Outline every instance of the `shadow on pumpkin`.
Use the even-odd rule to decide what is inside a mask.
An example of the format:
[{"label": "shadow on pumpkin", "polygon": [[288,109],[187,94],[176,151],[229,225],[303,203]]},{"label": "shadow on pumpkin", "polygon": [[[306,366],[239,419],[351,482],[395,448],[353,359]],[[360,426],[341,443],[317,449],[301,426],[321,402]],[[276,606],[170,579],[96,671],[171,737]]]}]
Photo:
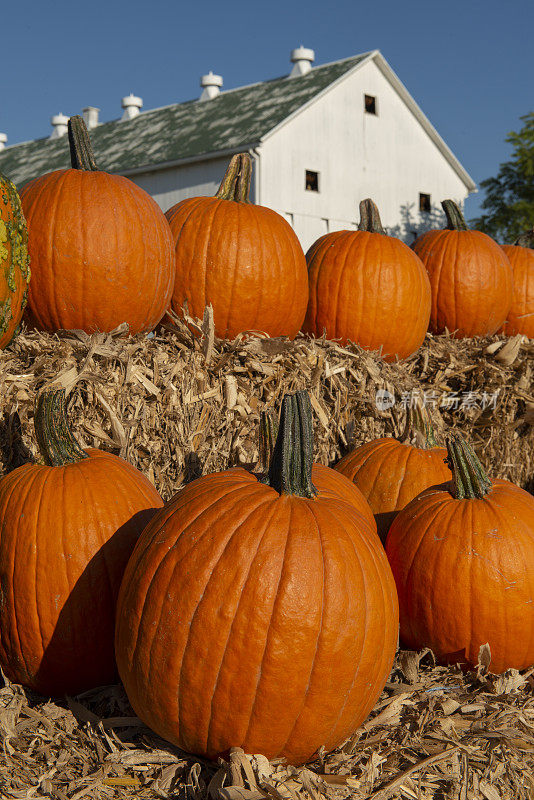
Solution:
[{"label": "shadow on pumpkin", "polygon": [[[41,694],[57,696],[78,694],[92,688],[118,682],[114,651],[114,631],[115,609],[121,580],[129,557],[141,532],[158,510],[154,508],[138,512],[127,522],[120,527],[113,536],[92,558],[70,592],[60,611],[52,636],[45,649],[40,665],[31,682],[33,688]],[[63,587],[59,576],[57,582],[57,595],[52,591],[50,616],[55,612],[54,603],[59,603]]]}]

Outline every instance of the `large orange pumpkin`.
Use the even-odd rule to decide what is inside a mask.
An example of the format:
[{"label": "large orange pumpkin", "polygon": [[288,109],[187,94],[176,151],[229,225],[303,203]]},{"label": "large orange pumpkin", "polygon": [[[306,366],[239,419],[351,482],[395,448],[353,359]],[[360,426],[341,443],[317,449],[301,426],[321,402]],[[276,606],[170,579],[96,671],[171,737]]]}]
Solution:
[{"label": "large orange pumpkin", "polygon": [[340,339],[343,344],[352,341],[367,349],[380,350],[386,359],[406,358],[417,350],[425,337],[430,313],[430,288],[427,275],[418,257],[400,240],[386,234],[381,224],[378,209],[368,198],[360,203],[361,220],[358,231],[340,231],[327,234],[316,241],[306,255],[309,272],[309,302],[303,330],[318,337],[325,333],[328,339]]},{"label": "large orange pumpkin", "polygon": [[32,181],[21,190],[21,199],[28,226],[33,278],[30,287],[26,317],[29,324],[43,330],[81,329],[87,332],[110,331],[123,323],[128,323],[130,333],[153,330],[169,306],[175,272],[172,235],[162,210],[147,193],[127,178],[98,170],[95,164],[88,135],[82,118],[78,116],[69,120],[72,168],[54,171]]},{"label": "large orange pumpkin", "polygon": [[175,240],[176,266],[176,279],[171,305],[176,314],[181,315],[185,303],[191,315],[202,318],[206,305],[212,304],[216,336],[229,339],[248,330],[262,331],[274,337],[284,335],[294,339],[304,320],[308,294],[306,264],[298,238],[287,221],[270,208],[250,204],[248,200],[251,171],[249,154],[240,154],[233,157],[215,197],[196,197],[183,200],[165,212]]},{"label": "large orange pumpkin", "polygon": [[30,275],[29,258],[27,244],[27,229],[18,194],[15,185],[0,173],[0,350],[7,346],[15,334],[21,319],[26,302]]},{"label": "large orange pumpkin", "polygon": [[426,408],[419,404],[408,408],[406,428],[400,440],[390,437],[382,437],[357,447],[341,459],[334,468],[352,481],[361,491],[374,513],[380,538],[384,543],[390,526],[397,513],[426,488],[450,480],[451,474],[445,462],[447,455],[446,449],[438,446]]},{"label": "large orange pumpkin", "polygon": [[425,233],[414,242],[413,248],[426,267],[432,288],[432,307],[430,319],[430,330],[437,335],[447,330],[456,338],[486,336],[495,333],[505,320],[512,304],[512,274],[510,262],[500,246],[486,234],[475,230],[469,230],[460,210],[452,200],[444,200],[442,205],[447,218],[448,228],[443,230],[432,230]]},{"label": "large orange pumpkin", "polygon": [[513,294],[512,305],[507,317],[504,327],[504,332],[509,335],[523,334],[530,338],[534,338],[534,229],[519,237],[512,245],[501,246],[511,262],[513,274]]},{"label": "large orange pumpkin", "polygon": [[399,593],[401,638],[411,649],[430,647],[440,662],[476,666],[481,645],[489,643],[491,654],[490,671],[499,673],[509,668],[523,669],[534,664],[534,496],[504,480],[489,481],[472,449],[457,435],[447,443],[453,479],[450,485],[430,488],[422,493],[397,515],[389,531],[386,548]]},{"label": "large orange pumpkin", "polygon": [[74,694],[115,680],[114,629],[115,604],[125,566],[141,531],[163,502],[152,484],[135,468],[117,456],[96,449],[82,450],[73,437],[66,423],[64,394],[62,390],[41,393],[36,404],[35,428],[44,464],[25,464],[0,479],[0,665],[7,677],[45,695]]},{"label": "large orange pumpkin", "polygon": [[284,398],[279,433],[266,485],[246,469],[235,468],[195,480],[173,498],[146,528],[128,565],[119,597],[115,648],[120,674],[135,712],[162,737],[189,752],[213,759],[233,746],[300,764],[311,758],[322,745],[329,751],[357,729],[373,706],[390,671],[397,641],[397,600],[393,579],[380,541],[364,517],[346,498],[352,484],[334,472],[342,491],[338,492],[326,466],[312,472],[312,439],[310,405],[306,392]]}]

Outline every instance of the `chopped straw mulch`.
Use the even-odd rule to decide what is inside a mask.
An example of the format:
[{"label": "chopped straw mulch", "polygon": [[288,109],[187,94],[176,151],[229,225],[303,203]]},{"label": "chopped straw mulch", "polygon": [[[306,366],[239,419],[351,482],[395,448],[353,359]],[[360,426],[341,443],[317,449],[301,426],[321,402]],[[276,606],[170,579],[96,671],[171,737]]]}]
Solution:
[{"label": "chopped straw mulch", "polygon": [[[145,472],[166,500],[185,483],[202,474],[257,459],[257,413],[266,406],[277,406],[286,391],[309,389],[315,418],[316,460],[331,465],[350,447],[381,435],[397,435],[404,428],[405,406],[419,397],[429,405],[439,439],[450,426],[466,433],[493,477],[505,477],[534,492],[534,342],[518,337],[458,341],[429,335],[418,353],[406,361],[390,364],[356,346],[342,347],[331,341],[299,338],[294,342],[255,336],[228,342],[215,339],[209,309],[196,331],[177,320],[154,335],[125,338],[122,331],[91,336],[73,331],[52,335],[24,331],[0,357],[0,476],[37,455],[32,419],[35,394],[46,385],[64,386],[69,395],[69,414],[80,442],[119,454]],[[435,666],[430,653],[400,652],[390,679],[370,718],[340,749],[301,769],[234,751],[228,761],[213,765],[178,751],[156,737],[134,715],[120,687],[105,687],[64,702],[45,701],[10,683],[0,690],[0,797],[27,798],[184,798],[188,800],[317,800],[320,796],[336,798],[485,798],[489,800],[534,798],[534,669],[522,674],[512,670],[499,678],[486,673],[484,651],[477,674]]]},{"label": "chopped straw mulch", "polygon": [[159,739],[134,715],[120,686],[105,687],[63,702],[45,701],[10,683],[0,690],[0,730],[4,751],[0,759],[0,796],[12,798],[42,797],[75,800],[86,798],[183,798],[189,800],[317,800],[321,797],[336,799],[437,798],[504,800],[526,800],[534,797],[534,669],[522,675],[513,669],[498,677],[485,674],[483,665],[476,673],[464,674],[458,670],[435,666],[430,653],[399,652],[393,672],[371,716],[341,748],[300,769],[269,761],[260,755],[246,756],[237,748],[226,762],[210,763],[184,753]]},{"label": "chopped straw mulch", "polygon": [[[460,340],[428,336],[419,352],[406,361],[390,364],[356,346],[344,348],[331,341],[299,338],[294,342],[259,337],[239,338],[232,342],[216,340],[208,311],[202,325],[203,334],[196,337],[179,321],[154,336],[121,337],[119,333],[87,335],[82,332],[63,332],[56,335],[23,332],[0,357],[0,475],[37,454],[32,420],[35,395],[42,387],[52,384],[63,386],[70,394],[69,411],[73,426],[86,446],[100,447],[121,455],[144,472],[153,482],[165,500],[191,478],[239,463],[256,461],[258,413],[264,406],[277,406],[286,392],[304,388],[309,389],[315,416],[316,461],[331,465],[350,447],[382,435],[396,435],[403,430],[406,405],[419,397],[430,407],[438,438],[451,426],[466,434],[494,477],[509,478],[525,488],[534,486],[534,341],[519,336],[513,339]],[[395,397],[393,407],[378,403],[384,391]]]}]

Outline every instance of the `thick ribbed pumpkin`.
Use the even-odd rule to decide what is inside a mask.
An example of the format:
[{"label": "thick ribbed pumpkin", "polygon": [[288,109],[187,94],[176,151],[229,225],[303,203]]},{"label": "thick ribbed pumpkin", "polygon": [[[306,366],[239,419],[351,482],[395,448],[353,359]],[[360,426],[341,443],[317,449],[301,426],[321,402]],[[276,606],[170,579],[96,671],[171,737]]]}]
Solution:
[{"label": "thick ribbed pumpkin", "polygon": [[433,431],[428,413],[423,405],[408,408],[406,428],[400,440],[390,437],[383,437],[366,443],[352,450],[333,467],[352,481],[358,487],[369,504],[375,516],[379,536],[384,543],[390,526],[397,513],[426,488],[451,480],[451,473],[445,461],[447,454],[446,449],[438,446]]},{"label": "thick ribbed pumpkin", "polygon": [[396,516],[388,534],[386,550],[395,578],[399,595],[401,640],[412,649],[430,647],[440,662],[476,666],[481,645],[489,643],[491,654],[490,671],[499,673],[509,668],[523,669],[534,663],[534,496],[504,480],[489,481],[472,449],[459,437],[454,437],[448,444],[453,480],[449,487],[433,488],[424,491]]},{"label": "thick ribbed pumpkin", "polygon": [[18,194],[15,185],[0,173],[0,350],[7,346],[15,334],[23,313],[26,302],[30,275],[29,258],[27,244],[27,229]]},{"label": "thick ribbed pumpkin", "polygon": [[44,464],[25,464],[0,479],[0,665],[8,678],[45,695],[73,694],[116,680],[113,638],[116,600],[125,566],[141,531],[163,502],[153,486],[139,471],[119,457],[95,449],[81,450],[66,424],[63,390],[41,394],[36,404],[35,427]]},{"label": "thick ribbed pumpkin", "polygon": [[175,274],[172,235],[162,210],[147,193],[127,178],[98,170],[95,164],[87,131],[80,116],[69,119],[72,169],[54,171],[32,181],[21,190],[21,199],[28,226],[32,274],[26,317],[29,324],[42,330],[81,329],[87,332],[110,331],[123,323],[128,323],[130,333],[153,330],[169,306]]},{"label": "thick ribbed pumpkin", "polygon": [[337,493],[333,479],[322,482],[329,468],[315,471],[311,482],[312,438],[309,398],[304,392],[284,398],[279,432],[267,484],[240,467],[198,479],[184,489],[153,519],[143,534],[128,565],[119,596],[116,637],[117,664],[130,701],[137,714],[161,736],[185,750],[212,759],[238,745],[247,752],[287,758],[292,764],[306,762],[322,745],[329,751],[353,732],[366,717],[378,697],[391,668],[397,640],[397,600],[393,579],[380,541],[364,517],[346,497],[352,484],[334,472],[343,489]]},{"label": "thick ribbed pumpkin", "polygon": [[504,327],[504,332],[509,335],[522,334],[530,338],[534,338],[534,229],[519,237],[512,245],[501,246],[509,259],[513,274],[513,294],[512,305],[507,317]]},{"label": "thick ribbed pumpkin", "polygon": [[500,246],[485,233],[468,229],[460,209],[452,200],[444,200],[442,206],[447,217],[448,228],[443,230],[432,230],[425,233],[414,242],[413,248],[424,264],[429,275],[432,291],[432,307],[430,319],[430,330],[436,334],[442,334],[446,329],[456,338],[486,336],[495,333],[505,321],[512,302],[512,274],[510,262]]},{"label": "thick ribbed pumpkin", "polygon": [[386,234],[382,227],[377,206],[368,198],[360,203],[361,222],[357,231],[340,231],[327,234],[316,241],[306,255],[309,272],[309,302],[303,330],[318,337],[325,333],[328,339],[340,339],[342,344],[352,341],[367,349],[380,350],[387,361],[408,357],[419,348],[427,331],[430,309],[430,289],[427,275],[418,257],[400,240]]},{"label": "thick ribbed pumpkin", "polygon": [[212,304],[216,336],[229,339],[245,331],[262,331],[273,337],[283,335],[293,338],[300,329],[305,315],[308,293],[305,257],[297,237],[288,222],[273,210],[248,202],[251,171],[250,157],[245,153],[233,157],[215,197],[194,197],[182,201],[165,212],[175,240],[176,266],[176,280],[171,304],[174,312],[181,316],[184,303],[192,316],[202,318],[205,307]]}]

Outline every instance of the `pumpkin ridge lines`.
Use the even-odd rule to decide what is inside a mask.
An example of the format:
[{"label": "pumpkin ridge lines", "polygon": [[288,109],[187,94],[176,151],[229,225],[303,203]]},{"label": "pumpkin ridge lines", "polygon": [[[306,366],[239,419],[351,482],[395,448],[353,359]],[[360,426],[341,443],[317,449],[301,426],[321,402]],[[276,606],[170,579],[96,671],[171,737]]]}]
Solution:
[{"label": "pumpkin ridge lines", "polygon": [[[144,616],[149,594],[159,591],[154,585],[158,578],[158,574],[164,568],[166,560],[173,546],[172,544],[160,559],[148,583],[148,588],[144,595],[138,617],[140,621]],[[175,513],[176,506],[172,506],[169,510],[169,514],[162,523],[158,522],[151,538],[144,546],[142,552],[138,554],[137,561],[135,565],[135,573],[139,569],[145,555],[151,548],[155,538],[160,535],[162,526],[166,524]],[[198,539],[193,540],[188,549],[180,556],[172,570],[173,575],[177,568],[189,554],[192,548],[208,534],[210,530],[206,530]],[[211,507],[201,509],[180,532],[179,536],[183,536],[191,527],[201,519],[203,515],[209,513]],[[138,630],[136,631],[131,663],[137,663],[137,651],[139,643]],[[153,636],[149,655],[146,661],[150,666],[152,660],[152,654],[156,637]],[[226,498],[242,489],[241,485],[228,492],[223,492],[222,496]],[[233,501],[225,511],[232,511],[238,503]],[[183,495],[182,491],[175,496],[180,500]],[[156,627],[157,631],[161,621],[161,615]],[[160,607],[160,614],[164,611]],[[142,570],[147,570],[145,565]],[[175,542],[179,538],[175,536]]]},{"label": "pumpkin ridge lines", "polygon": [[[219,684],[221,673],[227,653],[228,647],[241,606],[241,603],[249,581],[253,566],[261,547],[267,533],[268,526],[276,512],[276,504],[277,498],[268,498],[255,508],[243,522],[242,524],[247,523],[252,515],[265,505],[271,504],[272,508],[270,514],[265,514],[264,526],[261,534],[259,537],[256,550],[249,563],[246,576],[242,585],[239,599],[232,620],[223,652],[221,658],[219,668],[216,676],[210,704],[210,710],[206,749],[210,751],[210,740],[212,731],[214,704],[215,698]],[[233,533],[231,538],[233,538],[239,529],[238,527]]]},{"label": "pumpkin ridge lines", "polygon": [[[22,645],[21,641],[16,599],[15,574],[17,559],[17,552],[21,537],[15,537],[15,545],[13,549],[11,576],[9,583],[13,599],[12,606],[12,617],[11,622],[8,627],[13,629],[11,632],[11,641],[16,640],[18,652],[17,655],[23,663],[27,676],[31,674],[25,655],[25,649]],[[22,471],[21,467],[21,471],[14,483],[9,485],[9,496],[7,497],[6,510],[9,511],[11,504],[11,498],[15,492],[20,489],[20,486],[26,484],[26,493],[22,501],[17,498],[17,504],[23,511],[28,498],[32,495],[33,485],[38,475],[28,481],[27,470]],[[9,539],[7,544],[11,545]],[[3,498],[0,498],[0,504],[1,502]]]},{"label": "pumpkin ridge lines", "polygon": [[308,681],[304,693],[300,710],[295,716],[293,725],[287,737],[280,750],[282,752],[286,749],[305,709],[314,671],[316,666],[316,661],[323,630],[325,602],[325,582],[326,578],[325,561],[325,555],[323,543],[323,537],[320,526],[315,513],[315,510],[311,503],[306,503],[306,509],[312,517],[318,535],[321,553],[322,578],[321,591],[321,617],[318,629],[314,653],[309,671]]},{"label": "pumpkin ridge lines", "polygon": [[[335,731],[342,719],[353,690],[359,678],[368,631],[371,618],[367,602],[364,607],[363,631],[361,643],[360,657],[350,685],[345,692],[345,699],[342,705],[340,704],[339,712],[332,725],[329,732],[325,738],[325,743],[331,740]],[[363,588],[363,595],[365,596],[369,581],[362,563],[361,555],[358,551],[353,537],[342,520],[341,523],[337,513],[338,508],[329,507],[328,512],[336,521],[345,534],[353,549],[360,574]],[[365,532],[359,539],[367,548],[375,573],[374,577],[381,575],[377,566],[375,555],[371,548]],[[383,601],[381,612],[383,616],[387,605],[385,601],[383,581],[379,579]],[[369,702],[370,697],[375,697],[372,692],[368,692],[365,705]],[[382,673],[377,671],[379,683],[382,679]],[[361,513],[356,511],[359,518],[363,519]],[[377,690],[373,687],[373,692]],[[362,704],[360,699],[360,709]],[[345,501],[346,505],[350,504]]]},{"label": "pumpkin ridge lines", "polygon": [[[98,533],[99,545],[99,550],[91,557],[91,561],[96,556],[100,555],[101,547],[113,537],[106,538],[102,529],[102,520],[98,514],[92,512],[91,521],[95,526]],[[95,509],[104,502],[101,494],[99,497],[99,502],[96,502],[93,493],[90,479],[79,481],[87,492],[89,499],[89,504],[85,507]],[[104,552],[102,552],[102,556],[99,560],[104,566],[108,584],[108,594],[112,604],[113,602],[113,580],[111,576],[110,567]],[[119,483],[120,477],[115,475],[112,486],[111,498],[113,510],[117,510],[117,504],[113,500],[120,489]],[[86,460],[74,464],[81,479],[85,470],[84,465],[89,462]],[[114,524],[118,521],[115,517]],[[102,587],[100,584],[99,588],[101,591]]]},{"label": "pumpkin ridge lines", "polygon": [[[440,253],[438,258],[432,256],[432,242],[428,248],[428,258],[432,260],[433,264],[431,281],[432,287],[432,317],[434,317],[434,331],[439,334],[445,326],[441,322],[443,315],[442,306],[439,299],[443,297],[443,292],[441,286],[445,279],[445,272],[444,263],[447,244],[443,249],[445,252]],[[435,246],[437,249],[443,236],[443,231],[438,231],[435,237]]]},{"label": "pumpkin ridge lines", "polygon": [[[247,523],[252,515],[258,507],[257,505],[253,510],[247,512],[245,516],[227,537],[226,541],[219,554],[216,561],[211,569],[201,594],[196,604],[188,626],[188,630],[183,650],[176,694],[177,700],[178,720],[183,718],[182,710],[184,702],[182,698],[181,685],[185,661],[191,638],[194,623],[207,592],[214,577],[217,566],[220,562],[228,548],[233,538],[243,525]],[[212,693],[212,701],[220,670],[219,666]],[[209,721],[206,733],[205,748],[208,740],[210,726]],[[233,511],[236,504],[226,511],[226,514]],[[227,640],[223,653],[223,659],[226,652],[228,642]],[[158,629],[161,619],[161,614],[156,629]],[[242,498],[239,498],[239,505],[243,502]],[[178,561],[173,570],[174,575]],[[220,522],[221,517],[218,517],[217,522]],[[267,504],[268,500],[264,502]]]},{"label": "pumpkin ridge lines", "polygon": [[[235,212],[235,234],[232,238],[233,250],[232,257],[233,271],[229,296],[227,300],[225,311],[225,338],[228,334],[228,332],[233,326],[232,312],[233,308],[233,300],[236,289],[236,285],[238,282],[238,276],[240,269],[240,248],[239,248],[241,224],[241,206],[238,202]],[[223,220],[228,218],[227,209],[230,213],[235,209],[226,207],[224,210]],[[228,231],[232,231],[234,224],[234,217],[228,227]],[[223,225],[223,231],[227,228]],[[225,236],[225,244],[227,244],[226,238]]]},{"label": "pumpkin ridge lines", "polygon": [[[46,259],[51,267],[51,279],[49,283],[49,288],[46,292],[46,296],[50,299],[50,292],[53,297],[53,303],[48,305],[48,312],[52,319],[48,319],[47,323],[43,325],[41,320],[40,325],[45,328],[49,328],[50,322],[59,330],[63,327],[59,319],[59,315],[57,278],[55,276],[53,250],[55,249],[54,238],[50,236],[46,236],[47,243],[46,247],[47,251],[47,255]],[[50,230],[55,231],[61,196],[64,191],[68,177],[68,171],[59,175],[52,186],[53,199],[50,223],[46,226]],[[48,189],[46,182],[43,182],[43,188]],[[47,190],[46,194],[50,195]]]},{"label": "pumpkin ridge lines", "polygon": [[[284,261],[283,255],[281,258],[278,237],[274,235],[272,224],[268,224],[268,229],[271,240],[272,248],[267,248],[267,253],[270,250],[276,254],[277,278],[276,276],[277,310],[284,299],[281,295],[282,282],[284,271],[283,267]],[[264,238],[260,224],[260,214],[256,215],[256,222],[258,230],[258,235],[261,242],[262,262],[264,258]],[[262,268],[261,277],[262,284],[265,282],[265,270]],[[271,281],[270,291],[272,292],[273,288]],[[269,315],[273,313],[269,308]],[[263,325],[260,330],[264,330]],[[263,215],[264,218],[269,215]]]},{"label": "pumpkin ridge lines", "polygon": [[[37,677],[48,646],[50,642],[45,646],[45,638],[43,634],[43,627],[42,620],[39,608],[38,591],[40,587],[40,582],[37,575],[39,556],[39,548],[37,540],[38,533],[41,527],[40,520],[43,508],[42,506],[43,496],[45,492],[46,485],[50,482],[53,472],[48,470],[39,472],[42,479],[40,487],[40,496],[36,504],[35,529],[35,534],[34,539],[36,547],[35,564],[35,577],[33,584],[35,595],[35,610],[38,623],[38,630],[41,643],[42,657],[39,666],[34,675],[34,679]],[[34,498],[32,491],[32,503]]]},{"label": "pumpkin ridge lines", "polygon": [[283,555],[281,561],[281,569],[279,578],[274,596],[274,601],[269,620],[263,653],[260,661],[253,702],[249,717],[249,723],[243,741],[247,741],[257,702],[258,692],[263,675],[263,667],[269,646],[269,641],[272,629],[272,622],[275,615],[276,608],[279,603],[280,589],[284,575],[286,564],[286,559],[291,529],[293,513],[292,504],[290,502],[290,508],[289,517],[287,525],[287,532]]},{"label": "pumpkin ridge lines", "polygon": [[[411,587],[412,579],[412,574],[416,566],[417,557],[420,551],[423,547],[429,530],[434,527],[438,519],[448,510],[449,521],[454,512],[454,507],[452,503],[445,506],[440,504],[442,498],[439,492],[437,498],[433,498],[434,503],[428,508],[424,508],[423,514],[418,514],[417,519],[418,529],[420,525],[420,519],[424,514],[425,520],[425,527],[423,531],[418,530],[419,540],[416,546],[411,546],[411,552],[409,561],[405,560],[402,571],[404,575],[402,583],[404,589]],[[411,539],[410,535],[403,531],[401,539],[398,539],[397,546],[397,550],[403,544],[406,539]],[[408,627],[409,632],[413,639],[413,632],[412,615],[410,615],[410,623]],[[432,593],[430,598],[434,599]],[[395,525],[395,519],[392,525]]]},{"label": "pumpkin ridge lines", "polygon": [[[145,236],[141,232],[141,235],[136,237],[137,241],[141,240],[142,246],[143,282],[145,282],[145,278],[154,279],[154,290],[151,294],[151,303],[144,313],[145,321],[153,320],[155,307],[161,295],[160,281],[158,279],[161,275],[161,269],[153,270],[151,276],[147,270],[147,241]],[[128,186],[129,194],[129,199],[134,201],[134,206],[137,217],[137,221],[136,230],[142,232],[148,219],[146,203],[141,201],[141,196],[132,187]],[[153,225],[152,230],[157,229],[159,238],[159,225]],[[155,222],[154,215],[151,213],[152,221]],[[136,261],[136,268],[139,261],[137,256]],[[157,265],[161,268],[161,262]],[[130,307],[127,312],[130,313]]]}]

